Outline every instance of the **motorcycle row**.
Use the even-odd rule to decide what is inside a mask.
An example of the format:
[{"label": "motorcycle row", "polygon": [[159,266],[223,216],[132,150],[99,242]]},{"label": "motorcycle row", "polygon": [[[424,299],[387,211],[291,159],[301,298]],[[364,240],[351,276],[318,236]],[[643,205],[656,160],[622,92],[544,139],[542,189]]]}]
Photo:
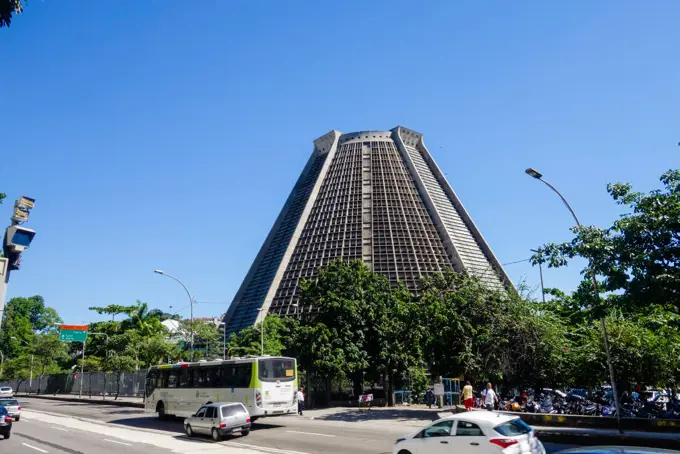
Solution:
[{"label": "motorcycle row", "polygon": [[[557,390],[544,390],[538,393],[530,392],[522,392],[521,396],[517,396],[506,398],[501,397],[496,409],[504,411],[549,414],[600,416],[616,417],[616,409],[611,392],[599,391],[588,397],[576,392],[564,392]],[[625,391],[621,397],[621,417],[655,419],[680,419],[680,400],[667,395],[658,395],[649,400],[635,393],[631,395]],[[477,407],[483,408],[482,401],[483,397],[478,397],[475,403]]]}]

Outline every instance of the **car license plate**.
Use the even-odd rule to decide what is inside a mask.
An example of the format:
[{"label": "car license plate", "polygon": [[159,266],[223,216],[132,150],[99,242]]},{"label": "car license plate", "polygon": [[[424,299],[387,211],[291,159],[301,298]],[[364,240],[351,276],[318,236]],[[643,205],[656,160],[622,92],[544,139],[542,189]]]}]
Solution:
[{"label": "car license plate", "polygon": [[272,405],[275,407],[281,407],[282,404],[280,403],[276,403]]}]

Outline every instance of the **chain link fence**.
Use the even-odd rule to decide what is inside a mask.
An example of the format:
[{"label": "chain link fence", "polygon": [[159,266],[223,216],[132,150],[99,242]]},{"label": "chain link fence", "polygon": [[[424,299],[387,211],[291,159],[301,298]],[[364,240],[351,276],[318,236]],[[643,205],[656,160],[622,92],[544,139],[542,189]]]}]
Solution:
[{"label": "chain link fence", "polygon": [[[82,374],[53,374],[35,377],[31,380],[18,379],[7,381],[0,381],[0,386],[11,386],[15,393],[51,394],[79,394],[82,381],[82,394],[89,396],[107,396],[116,395],[118,388],[117,378],[115,374],[100,372],[87,372]],[[123,373],[120,378],[120,396],[131,397],[144,397],[146,371],[142,372]]]}]

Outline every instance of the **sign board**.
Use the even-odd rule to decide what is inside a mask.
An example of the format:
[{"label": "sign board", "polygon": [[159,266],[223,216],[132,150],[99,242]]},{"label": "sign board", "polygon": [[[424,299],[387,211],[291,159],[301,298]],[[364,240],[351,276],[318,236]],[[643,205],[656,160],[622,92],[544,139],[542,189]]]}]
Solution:
[{"label": "sign board", "polygon": [[360,395],[359,398],[359,403],[363,403],[372,402],[374,397],[373,394],[367,394],[363,395]]},{"label": "sign board", "polygon": [[434,395],[437,396],[444,396],[444,385],[440,383],[434,385]]},{"label": "sign board", "polygon": [[85,342],[87,339],[88,330],[88,326],[61,325],[60,328],[59,340],[63,342]]}]

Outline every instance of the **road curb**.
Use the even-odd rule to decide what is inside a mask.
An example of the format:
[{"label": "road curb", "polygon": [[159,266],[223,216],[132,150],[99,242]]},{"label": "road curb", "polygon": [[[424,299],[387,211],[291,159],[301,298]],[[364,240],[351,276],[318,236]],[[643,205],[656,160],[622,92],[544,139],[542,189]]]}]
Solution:
[{"label": "road curb", "polygon": [[680,439],[660,437],[643,437],[626,434],[599,434],[577,433],[555,430],[536,429],[536,434],[543,443],[570,444],[588,446],[604,445],[613,446],[629,446],[676,450],[680,450]]},{"label": "road curb", "polygon": [[74,397],[58,396],[29,395],[28,395],[24,396],[14,396],[17,398],[23,397],[28,398],[35,398],[45,400],[60,401],[82,403],[87,403],[122,407],[137,408],[144,408],[144,402],[133,402],[109,400],[87,399],[83,399]]}]

